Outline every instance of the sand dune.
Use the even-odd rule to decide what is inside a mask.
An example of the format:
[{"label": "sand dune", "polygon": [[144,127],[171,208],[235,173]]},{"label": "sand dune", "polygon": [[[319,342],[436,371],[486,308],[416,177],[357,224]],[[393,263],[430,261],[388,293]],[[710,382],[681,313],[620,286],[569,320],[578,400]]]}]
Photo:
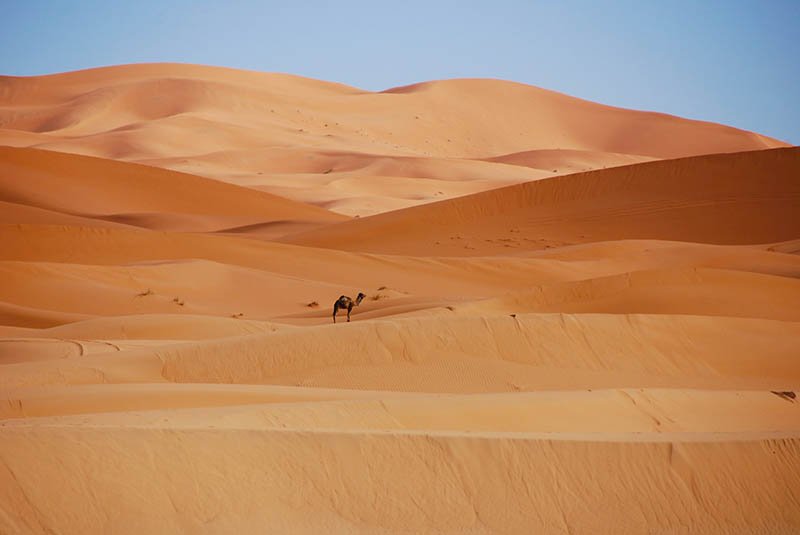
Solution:
[{"label": "sand dune", "polygon": [[[332,302],[347,288],[363,290],[369,297],[355,312],[354,319],[384,317],[419,310],[445,310],[445,306],[487,311],[520,312],[532,306],[554,311],[576,311],[576,307],[604,306],[627,312],[648,312],[666,310],[676,313],[738,315],[753,313],[758,317],[793,318],[800,257],[748,247],[673,243],[659,241],[604,243],[541,252],[540,256],[436,259],[373,255],[361,255],[218,236],[151,233],[139,231],[17,226],[0,228],[10,261],[0,260],[0,271],[8,283],[0,289],[0,301],[16,307],[48,311],[36,327],[57,325],[53,313],[93,315],[170,314],[195,314],[296,323],[329,323]],[[472,307],[469,302],[503,295],[514,292],[500,308],[483,301]],[[705,297],[688,301],[678,290]],[[7,325],[28,326],[21,318]],[[760,310],[742,305],[762,303]],[[531,296],[528,304],[520,305],[523,296]],[[181,328],[172,321],[168,330]],[[77,320],[69,315],[64,323]]]},{"label": "sand dune", "polygon": [[[728,127],[659,114],[608,107],[531,86],[504,81],[464,79],[429,82],[377,93],[301,77],[180,64],[145,64],[111,67],[29,78],[0,77],[0,144],[34,147],[144,163],[251,186],[292,199],[322,205],[349,215],[367,215],[528,180],[539,175],[561,174],[646,160],[787,146],[778,140]],[[417,183],[397,180],[393,189],[371,193],[367,203],[362,191],[369,179],[319,188],[319,181],[331,182],[326,174],[350,168],[356,161],[377,163],[360,170],[359,177],[421,178],[409,161],[430,159],[421,165],[436,169],[422,175],[432,182],[422,196]],[[454,182],[470,182],[470,190],[454,187]],[[528,163],[513,170],[504,163]],[[474,180],[488,175],[492,178],[480,184]]]},{"label": "sand dune", "polygon": [[[45,308],[28,307],[28,306],[5,302],[0,302],[0,316],[3,326],[16,326],[23,327],[44,328],[87,319],[92,317],[86,314],[57,311]],[[3,289],[7,288],[8,282],[4,282]]]},{"label": "sand dune", "polygon": [[[130,411],[130,426],[167,429],[190,429],[210,426],[216,429],[366,431],[510,433],[519,434],[548,433],[571,434],[659,433],[668,436],[675,433],[772,433],[779,428],[789,432],[800,431],[797,407],[770,392],[747,390],[645,389],[612,389],[502,394],[463,395],[453,394],[409,395],[378,391],[351,391],[336,389],[214,385],[87,385],[82,387],[14,392],[26,418],[37,416],[39,425],[119,427],[117,411]],[[7,428],[28,426],[17,413],[2,424]],[[58,396],[63,399],[53,416],[53,400]],[[102,405],[104,412],[97,413],[97,405]]]},{"label": "sand dune", "polygon": [[[52,385],[158,382],[264,384],[372,390],[461,393],[530,391],[540,389],[571,389],[654,387],[733,388],[755,387],[764,391],[789,389],[799,378],[795,362],[798,323],[774,320],[673,315],[571,314],[540,314],[469,317],[430,317],[358,322],[343,326],[328,325],[175,344],[165,340],[164,345],[47,361],[43,360],[8,364],[2,382],[5,389]],[[766,336],[773,340],[769,348],[762,345]]]},{"label": "sand dune", "polygon": [[252,320],[183,314],[146,314],[129,316],[111,316],[78,321],[47,329],[33,329],[29,332],[41,338],[72,338],[118,340],[189,340],[218,338],[273,331],[287,327],[272,323]]},{"label": "sand dune", "polygon": [[800,311],[796,305],[800,290],[800,280],[731,271],[701,268],[684,270],[663,270],[641,271],[586,280],[543,285],[530,290],[458,307],[458,311],[477,313],[489,310],[524,312],[539,311],[635,313],[656,312],[667,314],[687,314],[717,316],[759,317],[800,322]]},{"label": "sand dune", "polygon": [[194,231],[204,232],[237,226],[289,221],[301,227],[346,219],[326,211],[266,194],[190,175],[101,159],[30,149],[0,147],[0,199],[27,206],[67,214],[159,230]]},{"label": "sand dune", "polygon": [[577,172],[603,168],[621,166],[650,161],[656,158],[632,154],[620,154],[585,150],[555,149],[535,149],[486,159],[488,161],[538,169],[547,171],[551,170],[565,174],[569,172]]},{"label": "sand dune", "polygon": [[37,224],[44,223],[54,225],[75,226],[79,226],[93,227],[91,226],[125,228],[127,225],[110,221],[88,217],[67,214],[62,212],[44,209],[19,203],[0,201],[0,224]]},{"label": "sand dune", "polygon": [[[794,533],[800,530],[800,360],[800,152],[766,136],[709,123],[603,106],[530,86],[495,80],[442,80],[375,92],[294,76],[187,65],[145,63],[29,78],[0,77],[0,495],[0,533],[280,532],[295,533]],[[334,326],[331,316],[334,299],[363,291],[366,299]]]},{"label": "sand dune", "polygon": [[[98,531],[109,525],[119,526],[120,532],[258,529],[266,524],[278,531],[458,531],[482,533],[497,531],[593,531],[599,524],[630,532],[647,531],[654,523],[665,529],[690,529],[700,532],[783,532],[798,523],[794,482],[798,476],[797,441],[779,436],[738,434],[735,441],[702,440],[688,442],[578,441],[439,434],[387,434],[208,430],[104,429],[45,426],[39,429],[6,429],[0,452],[5,460],[3,501],[21,512],[17,518],[5,520],[4,530],[40,532],[54,526],[73,531]],[[85,514],[69,514],[65,505],[84,495]],[[47,454],[52,444],[61,444],[58,460]],[[102,520],[92,511],[110,511]],[[615,500],[606,499],[610,488],[615,489]],[[325,491],[331,486],[341,490],[333,495]],[[164,451],[174,460],[164,463]],[[43,509],[33,504],[51,504]],[[271,464],[264,459],[282,460]]]},{"label": "sand dune", "polygon": [[541,249],[591,241],[646,238],[728,244],[763,243],[793,239],[800,231],[800,184],[796,179],[800,170],[800,149],[790,148],[739,154],[719,155],[647,163],[532,182],[339,224],[285,238],[292,243],[340,249],[398,254],[450,255],[473,256],[503,253],[505,249]]}]

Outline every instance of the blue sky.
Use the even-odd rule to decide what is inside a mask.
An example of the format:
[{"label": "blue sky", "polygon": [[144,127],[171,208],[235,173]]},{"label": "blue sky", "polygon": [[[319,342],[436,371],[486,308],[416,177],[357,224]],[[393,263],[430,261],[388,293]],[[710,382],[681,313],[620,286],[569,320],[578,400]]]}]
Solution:
[{"label": "blue sky", "polygon": [[800,145],[800,0],[640,1],[455,1],[451,0],[405,1],[218,1],[79,1],[0,0],[4,16],[0,38],[0,75],[36,75],[105,65],[157,61],[186,62],[298,74],[375,90],[427,80],[463,77],[499,78],[528,83],[610,105],[657,111],[733,125]]}]

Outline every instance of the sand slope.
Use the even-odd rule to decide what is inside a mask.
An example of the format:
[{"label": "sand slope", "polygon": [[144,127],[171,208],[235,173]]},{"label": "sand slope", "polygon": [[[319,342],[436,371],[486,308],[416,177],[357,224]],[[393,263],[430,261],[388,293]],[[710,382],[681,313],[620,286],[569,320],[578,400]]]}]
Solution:
[{"label": "sand slope", "polygon": [[731,244],[760,243],[793,239],[800,230],[800,149],[789,148],[738,154],[706,156],[641,164],[532,182],[349,222],[285,238],[293,243],[340,249],[398,254],[455,255],[471,256],[504,253],[504,249],[539,249],[592,241],[645,238]]},{"label": "sand slope", "polygon": [[[203,232],[228,229],[249,225],[263,228],[296,229],[347,219],[328,211],[263,193],[186,174],[100,159],[41,150],[0,147],[0,200],[19,205],[88,218],[159,230],[196,231]],[[75,222],[62,219],[49,220],[48,214],[43,214],[40,221],[48,223]]]},{"label": "sand slope", "polygon": [[[800,152],[759,134],[669,116],[612,108],[524,85],[493,80],[434,81],[376,93],[299,77],[187,65],[131,65],[38,77],[0,80],[0,171],[0,533],[276,532],[281,533],[786,533],[800,532],[800,351]],[[365,292],[349,323],[331,320],[334,299]]]},{"label": "sand slope", "polygon": [[[546,531],[590,533],[602,525],[627,533],[647,531],[655,524],[666,530],[689,529],[694,532],[788,532],[797,522],[798,497],[791,483],[798,477],[797,442],[781,437],[742,434],[734,441],[693,442],[580,441],[452,435],[281,432],[240,430],[80,429],[46,426],[40,429],[8,429],[1,447],[5,461],[6,503],[23,513],[3,526],[10,531],[44,531],[57,528],[81,531],[102,531],[113,525],[121,532],[258,530],[267,524],[272,530],[297,532],[344,531],[367,533],[406,530],[421,532],[460,531],[470,533]],[[48,444],[63,443],[57,467],[48,453]],[[68,507],[78,496],[84,507],[77,511]],[[24,470],[35,459],[36,470]],[[614,500],[608,500],[609,489],[614,489]],[[164,463],[165,451],[173,461]],[[109,511],[100,517],[94,511]]]}]

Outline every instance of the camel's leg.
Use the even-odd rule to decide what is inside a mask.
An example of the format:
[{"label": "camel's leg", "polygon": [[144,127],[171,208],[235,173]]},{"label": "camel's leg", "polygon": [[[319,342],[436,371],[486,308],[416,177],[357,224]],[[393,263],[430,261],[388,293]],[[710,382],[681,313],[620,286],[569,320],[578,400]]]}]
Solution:
[{"label": "camel's leg", "polygon": [[333,322],[336,323],[336,317],[338,310],[338,302],[334,304],[333,313]]},{"label": "camel's leg", "polygon": [[353,306],[351,305],[349,305],[347,311],[347,322],[350,322],[350,314],[352,310]]}]

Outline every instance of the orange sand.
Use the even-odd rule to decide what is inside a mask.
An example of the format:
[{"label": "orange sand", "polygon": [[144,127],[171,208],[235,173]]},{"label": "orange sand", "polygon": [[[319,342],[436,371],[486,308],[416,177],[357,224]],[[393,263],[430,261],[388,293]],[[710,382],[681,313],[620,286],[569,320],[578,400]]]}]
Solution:
[{"label": "orange sand", "polygon": [[[378,93],[298,77],[186,65],[130,65],[31,78],[0,77],[0,449],[0,533],[292,532],[409,533],[792,533],[800,531],[800,402],[789,394],[800,389],[800,150],[758,134],[675,117],[608,107],[525,85],[491,80],[453,80],[419,84]],[[331,324],[331,304],[340,294],[368,294],[348,323]]]}]

